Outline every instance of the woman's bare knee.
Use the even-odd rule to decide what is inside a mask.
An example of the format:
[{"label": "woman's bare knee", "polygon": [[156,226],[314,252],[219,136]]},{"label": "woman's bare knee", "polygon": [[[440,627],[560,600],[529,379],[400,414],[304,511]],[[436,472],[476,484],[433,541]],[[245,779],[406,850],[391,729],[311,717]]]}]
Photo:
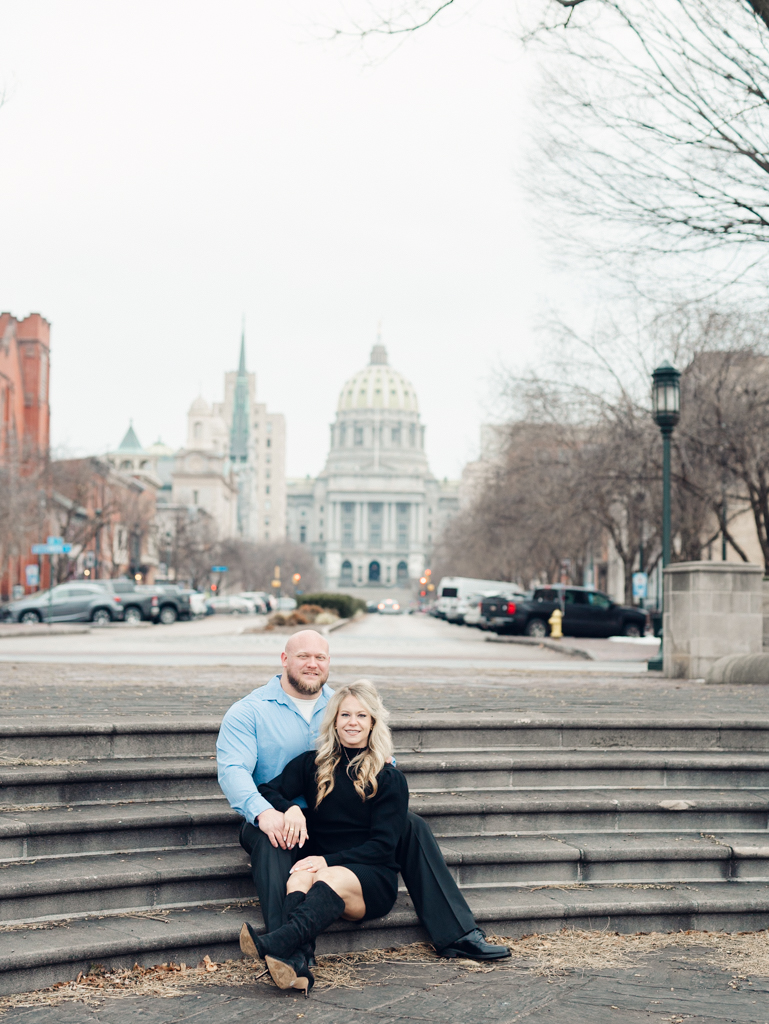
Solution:
[{"label": "woman's bare knee", "polygon": [[300,871],[290,875],[286,885],[286,893],[299,891],[302,892],[308,892],[312,885],[314,880],[313,873],[305,871]]}]

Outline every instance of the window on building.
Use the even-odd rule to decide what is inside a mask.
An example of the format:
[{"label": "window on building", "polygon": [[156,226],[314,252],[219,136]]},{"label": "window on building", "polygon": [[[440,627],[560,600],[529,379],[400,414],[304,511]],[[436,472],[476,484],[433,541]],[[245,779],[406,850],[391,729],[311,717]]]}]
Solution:
[{"label": "window on building", "polygon": [[269,495],[270,493],[270,485],[267,485],[265,488],[265,493]]},{"label": "window on building", "polygon": [[270,524],[270,520],[268,516],[264,521],[265,526],[269,526]]},{"label": "window on building", "polygon": [[199,499],[199,494],[198,490],[193,490],[192,495],[192,503],[197,506]]},{"label": "window on building", "polygon": [[120,467],[121,470],[128,470],[130,471],[133,467],[131,460],[122,460]]},{"label": "window on building", "polygon": [[350,546],[354,543],[354,531],[355,523],[354,518],[355,506],[353,502],[341,502],[341,539],[343,545]]},{"label": "window on building", "polygon": [[382,542],[383,524],[383,503],[379,502],[369,503],[369,545],[372,547],[380,547]]},{"label": "window on building", "polygon": [[406,585],[408,582],[408,567],[406,561],[400,561],[397,566],[397,581],[399,585]]},{"label": "window on building", "polygon": [[340,582],[347,583],[352,583],[353,579],[353,569],[352,564],[349,560],[345,560],[342,564],[340,578]]},{"label": "window on building", "polygon": [[401,445],[401,429],[400,425],[391,429],[391,437],[393,445]]},{"label": "window on building", "polygon": [[195,422],[193,429],[193,436],[196,441],[202,439],[203,426],[201,422]]},{"label": "window on building", "polygon": [[416,428],[415,424],[411,424],[409,428],[409,443],[411,447],[414,447],[416,443]]},{"label": "window on building", "polygon": [[271,471],[272,470],[268,469],[265,472],[265,479],[270,479],[271,477]]},{"label": "window on building", "polygon": [[362,427],[354,427],[354,446],[362,446],[364,443],[364,432]]},{"label": "window on building", "polygon": [[[266,425],[266,429],[267,433],[271,433],[272,432],[272,428],[273,426],[272,421],[268,421]],[[269,441],[268,439],[268,443],[269,445]]]},{"label": "window on building", "polygon": [[271,462],[271,454],[269,453],[267,453],[266,458],[266,463],[270,464]]},{"label": "window on building", "polygon": [[409,503],[396,503],[396,535],[398,547],[403,548],[408,546],[409,542],[409,529],[410,507]]},{"label": "window on building", "polygon": [[301,523],[300,528],[300,538],[299,536],[300,543],[306,543],[306,525]]},{"label": "window on building", "polygon": [[346,446],[346,438],[347,434],[346,425],[342,424],[339,429],[339,442],[340,446]]},{"label": "window on building", "polygon": [[379,583],[381,576],[381,567],[378,561],[375,560],[370,562],[368,569],[368,581],[371,583]]},{"label": "window on building", "polygon": [[271,438],[268,437],[266,441],[266,445],[269,449],[271,446]]},{"label": "window on building", "polygon": [[264,503],[264,508],[267,510],[271,508],[271,503],[269,499],[266,499]]}]

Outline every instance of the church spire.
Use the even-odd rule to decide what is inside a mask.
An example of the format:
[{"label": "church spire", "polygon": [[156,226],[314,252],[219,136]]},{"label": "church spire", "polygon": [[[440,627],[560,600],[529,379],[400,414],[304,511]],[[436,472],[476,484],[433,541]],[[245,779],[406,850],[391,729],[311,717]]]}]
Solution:
[{"label": "church spire", "polygon": [[241,338],[240,357],[239,359],[238,376],[246,376],[245,351],[245,317],[243,317]]},{"label": "church spire", "polygon": [[232,421],[230,435],[230,459],[234,462],[246,462],[248,454],[249,412],[249,397],[248,378],[245,361],[245,327],[243,322],[241,338],[239,364],[235,386]]}]

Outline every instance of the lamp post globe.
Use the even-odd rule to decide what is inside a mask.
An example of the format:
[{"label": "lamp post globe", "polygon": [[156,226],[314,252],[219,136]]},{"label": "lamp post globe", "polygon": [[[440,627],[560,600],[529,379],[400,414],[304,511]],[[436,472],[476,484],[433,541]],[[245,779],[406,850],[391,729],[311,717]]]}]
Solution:
[{"label": "lamp post globe", "polygon": [[652,373],[652,414],[655,422],[663,432],[671,432],[680,419],[680,372],[667,361],[663,361]]}]

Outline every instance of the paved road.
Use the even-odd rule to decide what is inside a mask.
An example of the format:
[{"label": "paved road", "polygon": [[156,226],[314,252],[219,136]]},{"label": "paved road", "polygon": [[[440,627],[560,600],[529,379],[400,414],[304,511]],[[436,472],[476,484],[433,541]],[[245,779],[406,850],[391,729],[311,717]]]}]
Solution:
[{"label": "paved road", "polygon": [[[424,666],[471,669],[482,667],[547,672],[562,670],[567,664],[570,672],[646,673],[645,662],[656,650],[655,645],[594,640],[578,642],[598,660],[591,661],[570,657],[545,647],[487,642],[487,635],[476,629],[452,625],[425,615],[380,616],[372,614],[332,632],[334,664],[403,667]],[[47,635],[43,624],[26,636],[0,636],[0,662],[76,664],[193,666],[218,665],[241,666],[276,666],[286,638],[284,634],[261,630],[264,620],[250,617],[215,616],[171,626],[151,625],[132,627],[121,624],[84,633]]]}]

